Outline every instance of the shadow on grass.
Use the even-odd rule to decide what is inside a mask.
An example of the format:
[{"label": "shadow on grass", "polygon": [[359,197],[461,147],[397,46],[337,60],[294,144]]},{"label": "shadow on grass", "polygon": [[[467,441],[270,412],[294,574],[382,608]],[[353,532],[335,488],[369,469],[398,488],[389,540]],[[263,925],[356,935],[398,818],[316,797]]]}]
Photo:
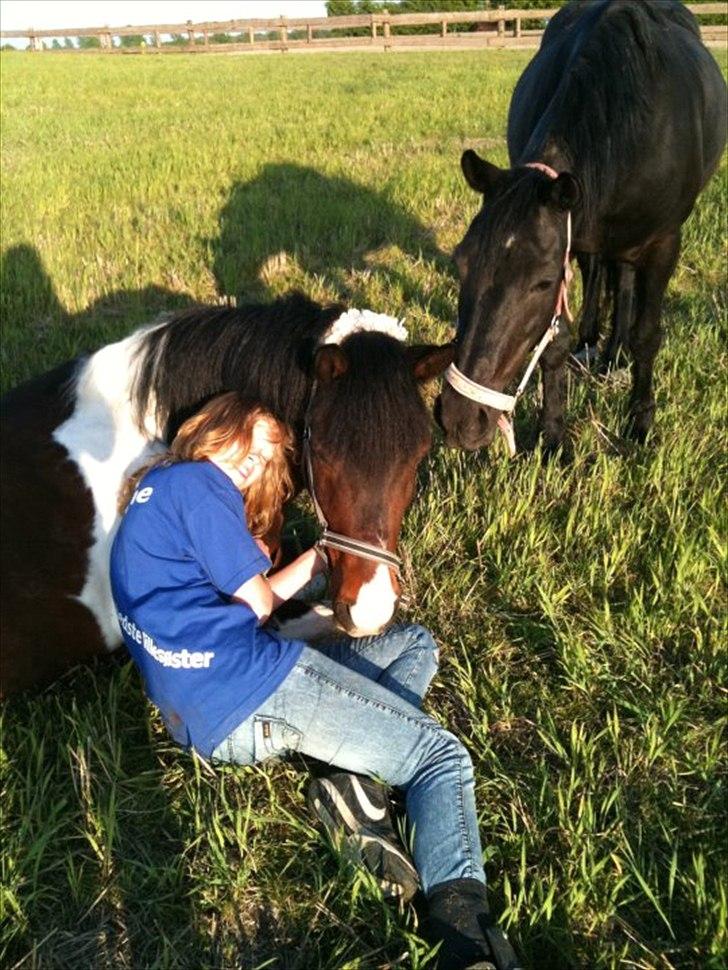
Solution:
[{"label": "shadow on grass", "polygon": [[[432,231],[382,193],[345,179],[323,175],[314,169],[289,163],[266,164],[259,176],[250,182],[233,184],[228,201],[220,213],[220,235],[210,242],[214,274],[221,297],[268,298],[274,293],[273,279],[293,265],[306,274],[322,278],[341,300],[353,302],[363,297],[356,283],[356,273],[370,269],[375,261],[378,273],[400,289],[408,301],[431,302],[408,272],[377,261],[377,251],[394,246],[409,257],[430,261],[439,272],[450,272],[450,258],[439,249]],[[453,308],[442,305],[435,311],[448,318]]]},{"label": "shadow on grass", "polygon": [[69,313],[59,300],[53,282],[45,270],[41,255],[35,247],[24,244],[10,248],[0,261],[0,314],[4,322],[2,361],[4,390],[79,354],[96,350],[105,344],[124,337],[137,326],[150,322],[162,311],[180,309],[195,304],[191,297],[157,286],[148,286],[138,290],[119,290],[104,296],[77,314]]}]

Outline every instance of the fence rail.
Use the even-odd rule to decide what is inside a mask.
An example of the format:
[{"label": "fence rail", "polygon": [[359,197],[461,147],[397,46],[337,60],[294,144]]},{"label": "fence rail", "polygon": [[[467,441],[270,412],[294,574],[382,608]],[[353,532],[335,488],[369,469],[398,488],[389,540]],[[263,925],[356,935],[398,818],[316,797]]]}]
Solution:
[{"label": "fence rail", "polygon": [[[46,49],[42,39],[75,38],[97,38],[100,46],[87,48],[64,47],[55,53],[91,53],[97,50],[110,54],[238,52],[363,48],[388,50],[401,47],[419,47],[538,46],[544,29],[526,29],[523,22],[540,23],[551,18],[559,8],[541,9],[508,9],[500,7],[488,10],[391,14],[386,12],[336,17],[256,19],[158,24],[118,27],[59,28],[55,29],[0,31],[1,39],[29,39],[29,50],[38,52]],[[724,25],[700,27],[704,42],[722,45],[728,43],[728,26]],[[696,16],[720,15],[725,19],[728,14],[728,2],[687,5]],[[437,33],[397,34],[400,28],[437,27]],[[138,46],[116,45],[114,38],[140,37],[145,38]],[[163,35],[187,36],[187,43],[162,43]],[[214,37],[240,35],[240,40],[216,42]],[[468,24],[471,30],[451,33],[450,28]],[[350,30],[367,30],[365,35],[344,33]]]}]

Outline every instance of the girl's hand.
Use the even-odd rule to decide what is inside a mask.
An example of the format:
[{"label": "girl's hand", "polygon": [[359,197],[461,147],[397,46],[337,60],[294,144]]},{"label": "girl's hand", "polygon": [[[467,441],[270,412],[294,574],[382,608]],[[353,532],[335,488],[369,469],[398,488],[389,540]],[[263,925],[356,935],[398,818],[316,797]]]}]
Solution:
[{"label": "girl's hand", "polygon": [[262,538],[255,538],[254,540],[256,544],[259,548],[268,558],[272,560],[270,548]]}]

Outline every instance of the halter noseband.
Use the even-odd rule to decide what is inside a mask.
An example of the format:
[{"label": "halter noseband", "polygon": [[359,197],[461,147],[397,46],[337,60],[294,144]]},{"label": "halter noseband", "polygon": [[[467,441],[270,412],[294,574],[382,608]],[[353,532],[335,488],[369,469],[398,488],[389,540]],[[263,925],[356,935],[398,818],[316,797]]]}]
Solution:
[{"label": "halter noseband", "polygon": [[[465,397],[502,412],[498,418],[497,425],[506,440],[510,456],[516,455],[515,438],[511,416],[529,381],[535,367],[546,348],[558,334],[562,313],[570,322],[572,318],[568,303],[568,286],[572,276],[570,261],[572,226],[571,212],[567,211],[567,241],[563,264],[563,273],[551,322],[543,336],[533,351],[525,372],[514,394],[508,395],[477,383],[466,376],[452,363],[444,373],[444,378],[453,389]],[[537,169],[553,179],[558,178],[558,173],[548,165],[534,161],[523,166]]]},{"label": "halter noseband", "polygon": [[402,563],[400,557],[379,546],[329,530],[327,520],[316,496],[314,484],[313,467],[311,453],[311,431],[309,418],[316,388],[316,381],[313,382],[305,417],[302,448],[304,468],[307,486],[322,533],[318,541],[317,546],[326,547],[385,565],[394,570],[398,578],[402,579],[401,567]]}]

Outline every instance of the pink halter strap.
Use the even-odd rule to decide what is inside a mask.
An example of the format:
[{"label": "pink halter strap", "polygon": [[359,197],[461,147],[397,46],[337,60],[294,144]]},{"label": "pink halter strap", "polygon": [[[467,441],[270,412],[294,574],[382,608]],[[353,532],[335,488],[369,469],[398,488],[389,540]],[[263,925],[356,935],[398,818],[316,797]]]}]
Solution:
[{"label": "pink halter strap", "polygon": [[[559,290],[555,307],[555,316],[559,316],[563,313],[569,322],[574,322],[568,303],[568,287],[573,277],[573,273],[570,263],[572,226],[571,221],[571,212],[567,216],[567,243],[565,251],[563,266],[563,278]],[[555,169],[543,162],[532,162],[524,164],[524,167],[536,169],[555,181],[559,176]]]}]

